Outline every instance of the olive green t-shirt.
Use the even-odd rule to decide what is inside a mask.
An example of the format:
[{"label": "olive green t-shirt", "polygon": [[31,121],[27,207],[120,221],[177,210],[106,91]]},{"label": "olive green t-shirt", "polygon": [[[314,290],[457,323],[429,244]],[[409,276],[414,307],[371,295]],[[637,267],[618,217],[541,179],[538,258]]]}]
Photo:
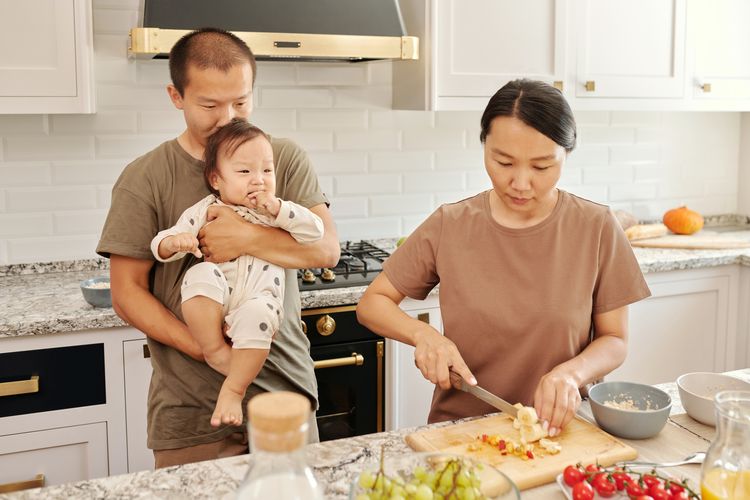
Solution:
[{"label": "olive green t-shirt", "polygon": [[[174,225],[184,210],[209,194],[203,175],[203,162],[192,158],[175,139],[164,143],[127,166],[113,187],[111,205],[97,249],[100,255],[107,257],[113,254],[141,259],[154,260],[150,247],[151,240],[159,231]],[[196,361],[183,353],[149,338],[148,342],[153,370],[148,399],[148,447],[154,449],[173,449],[218,441],[239,428],[229,426],[213,428],[209,422],[224,377],[204,363]],[[300,300],[296,270],[286,270],[283,322],[275,338],[264,366],[249,388],[246,398],[263,391],[291,390],[306,395],[317,409],[317,388],[309,342],[301,327]],[[307,154],[290,140],[272,138],[276,175],[277,196],[308,208],[328,202],[321,191]],[[199,260],[189,254],[185,258],[169,263],[155,262],[150,274],[150,288],[155,297],[182,320],[180,286],[185,272]]]},{"label": "olive green t-shirt", "polygon": [[[415,230],[384,264],[384,272],[399,292],[414,299],[422,300],[440,282],[439,300],[445,336],[451,339],[481,386],[511,402],[532,405],[535,389],[542,376],[558,365],[578,355],[589,343],[593,315],[613,310],[648,297],[650,292],[626,236],[608,207],[581,198],[561,190],[554,211],[543,221],[531,227],[515,229],[500,225],[491,215],[488,191],[460,202],[443,205]],[[436,386],[428,421],[435,422],[490,413],[497,410],[471,395],[456,390],[443,390]]]}]

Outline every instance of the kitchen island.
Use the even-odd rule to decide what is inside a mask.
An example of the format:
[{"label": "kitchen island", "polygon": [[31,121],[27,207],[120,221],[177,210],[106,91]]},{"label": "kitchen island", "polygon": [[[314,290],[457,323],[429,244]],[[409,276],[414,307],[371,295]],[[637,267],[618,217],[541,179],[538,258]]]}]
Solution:
[{"label": "kitchen island", "polygon": [[[251,454],[167,468],[151,472],[142,472],[19,492],[7,496],[8,500],[63,498],[89,499],[110,498],[231,498],[246,473]],[[326,499],[348,499],[349,485],[359,472],[376,464],[382,446],[388,454],[411,453],[403,437],[416,429],[402,429],[394,431],[374,434],[310,445],[306,449],[309,464],[313,466],[315,475],[325,488]],[[644,440],[622,440],[639,451],[639,459],[659,462],[677,460],[693,452],[707,450],[716,429],[695,422],[684,414],[677,392],[676,386],[673,382],[657,385],[672,396],[673,404],[669,421],[660,434],[653,438]],[[523,491],[523,499],[564,498],[558,486],[553,483]],[[699,486],[700,468],[697,464],[668,469],[671,475],[678,477],[687,477],[693,486]],[[750,368],[729,373],[750,382]],[[585,418],[591,419],[588,403],[583,402],[580,412]],[[423,428],[445,426],[451,423],[441,423]]]}]

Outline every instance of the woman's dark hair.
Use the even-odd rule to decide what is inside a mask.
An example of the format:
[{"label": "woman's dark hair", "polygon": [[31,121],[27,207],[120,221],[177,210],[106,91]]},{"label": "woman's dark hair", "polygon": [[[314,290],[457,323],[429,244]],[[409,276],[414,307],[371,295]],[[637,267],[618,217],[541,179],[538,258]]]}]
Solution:
[{"label": "woman's dark hair", "polygon": [[218,195],[218,193],[211,185],[211,178],[214,174],[218,175],[218,163],[219,155],[222,154],[229,156],[233,155],[237,148],[243,144],[259,136],[269,140],[268,135],[259,128],[240,118],[234,118],[232,121],[218,129],[215,133],[210,136],[207,142],[204,152],[204,178],[209,189],[213,194]]},{"label": "woman's dark hair", "polygon": [[244,41],[234,34],[218,28],[202,28],[185,35],[178,40],[170,51],[169,60],[169,67],[171,79],[173,84],[181,96],[184,96],[184,91],[188,84],[188,67],[193,65],[202,70],[210,68],[226,72],[232,67],[241,64],[250,63],[252,71],[252,82],[254,86],[256,74],[256,61],[253,53]]},{"label": "woman's dark hair", "polygon": [[544,82],[526,79],[518,79],[509,82],[497,91],[488,102],[481,119],[480,141],[484,144],[494,118],[505,116],[517,118],[527,125],[535,129],[565,149],[569,153],[575,148],[577,135],[575,120],[569,105],[559,90]]}]

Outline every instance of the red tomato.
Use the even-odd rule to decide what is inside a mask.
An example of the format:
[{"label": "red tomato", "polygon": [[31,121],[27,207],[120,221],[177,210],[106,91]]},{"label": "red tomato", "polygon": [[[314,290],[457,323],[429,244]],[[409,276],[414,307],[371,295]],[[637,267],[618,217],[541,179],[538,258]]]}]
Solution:
[{"label": "red tomato", "polygon": [[612,480],[608,479],[606,475],[599,475],[594,481],[593,485],[595,489],[599,496],[606,498],[613,496],[616,490],[616,483]]},{"label": "red tomato", "polygon": [[671,492],[670,495],[670,500],[688,500],[689,498],[687,492],[683,490],[684,491],[675,492]]},{"label": "red tomato", "polygon": [[585,476],[584,472],[579,468],[573,465],[569,465],[564,469],[563,476],[565,483],[571,487],[580,482],[584,480]]},{"label": "red tomato", "polygon": [[644,474],[642,477],[643,482],[646,486],[648,490],[652,485],[657,484],[661,484],[661,482],[659,478],[653,475],[648,474]]},{"label": "red tomato", "polygon": [[630,497],[634,500],[654,500],[653,497],[643,494],[645,495],[640,495],[636,497]]},{"label": "red tomato", "polygon": [[632,499],[646,494],[646,491],[639,485],[637,481],[634,481],[629,483],[626,487],[626,491],[629,497]]},{"label": "red tomato", "polygon": [[685,491],[683,486],[679,484],[674,482],[670,482],[668,488],[664,487],[672,494],[680,493],[681,492]]},{"label": "red tomato", "polygon": [[586,471],[589,475],[593,475],[601,471],[601,468],[597,465],[599,464],[590,464],[585,467],[585,473]]},{"label": "red tomato", "polygon": [[651,485],[648,489],[648,494],[655,500],[670,500],[670,494],[665,490],[664,485],[659,482]]},{"label": "red tomato", "polygon": [[618,491],[622,491],[628,483],[633,482],[633,480],[627,473],[621,472],[616,472],[612,474],[612,477],[615,481],[616,487]]},{"label": "red tomato", "polygon": [[585,481],[581,481],[574,486],[572,492],[573,500],[593,500],[594,496],[594,491],[592,487],[589,483]]}]

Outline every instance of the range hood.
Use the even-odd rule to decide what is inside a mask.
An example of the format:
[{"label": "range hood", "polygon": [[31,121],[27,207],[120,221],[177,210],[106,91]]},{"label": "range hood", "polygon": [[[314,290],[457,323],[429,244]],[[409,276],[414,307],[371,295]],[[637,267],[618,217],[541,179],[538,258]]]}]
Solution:
[{"label": "range hood", "polygon": [[418,38],[406,36],[397,0],[144,0],[143,27],[131,29],[128,50],[129,57],[144,58],[167,58],[171,48],[181,36],[193,30],[204,27],[214,27],[231,31],[246,42],[258,60],[278,60],[361,61],[387,59],[418,59]]}]

